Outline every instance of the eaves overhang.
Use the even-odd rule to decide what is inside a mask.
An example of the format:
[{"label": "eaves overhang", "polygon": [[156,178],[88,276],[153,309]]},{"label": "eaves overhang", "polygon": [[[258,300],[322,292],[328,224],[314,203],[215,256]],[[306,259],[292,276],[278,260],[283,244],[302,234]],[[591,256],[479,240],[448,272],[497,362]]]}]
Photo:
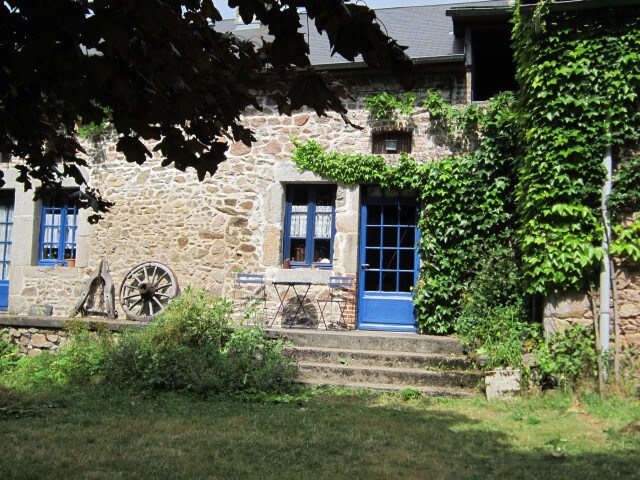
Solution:
[{"label": "eaves overhang", "polygon": [[[615,8],[636,6],[640,6],[640,0],[559,0],[548,5],[550,12],[571,11],[605,8]],[[538,4],[534,2],[520,5],[520,12],[523,14],[532,14],[535,10]]]},{"label": "eaves overhang", "polygon": [[485,7],[479,6],[474,7],[456,7],[446,10],[446,15],[452,18],[454,29],[454,34],[458,37],[464,36],[465,27],[473,25],[502,24],[506,25],[513,14],[515,7],[511,6],[489,6]]}]

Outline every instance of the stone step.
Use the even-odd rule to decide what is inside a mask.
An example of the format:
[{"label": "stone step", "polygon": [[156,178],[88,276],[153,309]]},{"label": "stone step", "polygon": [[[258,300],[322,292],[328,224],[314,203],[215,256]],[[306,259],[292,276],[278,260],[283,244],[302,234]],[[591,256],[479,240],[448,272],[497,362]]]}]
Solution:
[{"label": "stone step", "polygon": [[379,351],[373,350],[359,350],[336,348],[298,346],[285,347],[285,352],[298,362],[335,364],[348,366],[353,365],[394,367],[415,368],[420,369],[425,367],[432,370],[462,370],[474,368],[474,364],[468,357],[460,355],[449,355],[426,353]]},{"label": "stone step", "polygon": [[303,381],[311,379],[351,384],[364,383],[409,386],[416,388],[425,387],[447,387],[473,389],[477,387],[481,378],[480,373],[468,371],[436,371],[414,368],[385,367],[381,366],[339,365],[323,363],[298,362],[299,379]]},{"label": "stone step", "polygon": [[457,339],[451,337],[423,335],[407,333],[358,331],[328,331],[316,330],[271,328],[266,330],[267,335],[272,338],[283,338],[290,341],[295,345],[301,347],[314,347],[337,348],[356,350],[368,350],[406,352],[451,355],[464,355],[463,347]]},{"label": "stone step", "polygon": [[430,386],[428,387],[419,387],[408,385],[401,385],[381,384],[362,382],[356,382],[338,381],[323,379],[310,378],[300,379],[299,383],[306,385],[320,387],[347,388],[357,390],[361,389],[381,392],[388,391],[400,393],[408,389],[417,390],[424,396],[462,398],[469,398],[477,395],[477,389],[459,388]]}]

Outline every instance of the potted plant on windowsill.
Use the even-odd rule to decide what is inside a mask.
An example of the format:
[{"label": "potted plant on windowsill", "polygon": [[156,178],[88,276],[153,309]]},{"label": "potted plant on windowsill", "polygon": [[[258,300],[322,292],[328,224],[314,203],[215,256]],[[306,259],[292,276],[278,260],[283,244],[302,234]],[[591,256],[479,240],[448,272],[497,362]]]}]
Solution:
[{"label": "potted plant on windowsill", "polygon": [[66,266],[69,268],[74,268],[76,265],[76,259],[73,259],[69,258],[71,259],[66,259]]}]

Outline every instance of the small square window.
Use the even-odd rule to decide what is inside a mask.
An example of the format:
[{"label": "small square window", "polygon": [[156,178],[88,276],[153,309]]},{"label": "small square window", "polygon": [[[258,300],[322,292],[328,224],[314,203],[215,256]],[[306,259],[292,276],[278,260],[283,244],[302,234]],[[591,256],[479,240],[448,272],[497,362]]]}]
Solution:
[{"label": "small square window", "polygon": [[283,257],[290,260],[292,266],[307,266],[330,267],[332,263],[333,245],[335,230],[335,203],[336,185],[288,185],[287,190],[287,197],[285,221],[284,251]]},{"label": "small square window", "polygon": [[374,132],[372,135],[372,154],[388,154],[411,153],[412,149],[412,132],[408,131],[396,131],[386,132]]}]

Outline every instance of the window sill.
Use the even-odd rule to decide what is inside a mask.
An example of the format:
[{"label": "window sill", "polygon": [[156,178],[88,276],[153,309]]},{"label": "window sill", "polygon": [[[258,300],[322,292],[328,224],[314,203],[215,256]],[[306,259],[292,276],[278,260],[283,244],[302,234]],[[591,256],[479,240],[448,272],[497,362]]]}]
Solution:
[{"label": "window sill", "polygon": [[290,269],[281,269],[276,272],[273,281],[292,281],[309,282],[313,284],[328,284],[329,278],[332,274],[332,270],[328,268],[311,268],[307,266],[306,268],[300,267],[293,267]]},{"label": "window sill", "polygon": [[56,261],[45,261],[41,260],[37,262],[36,266],[41,267],[56,267],[73,268],[76,266],[75,259],[73,266],[69,266],[67,261],[65,259],[65,261],[61,263]]},{"label": "window sill", "polygon": [[309,269],[328,270],[332,270],[333,268],[333,264],[325,263],[315,263],[310,265],[308,264],[296,264],[292,263],[290,268],[293,269]]}]

